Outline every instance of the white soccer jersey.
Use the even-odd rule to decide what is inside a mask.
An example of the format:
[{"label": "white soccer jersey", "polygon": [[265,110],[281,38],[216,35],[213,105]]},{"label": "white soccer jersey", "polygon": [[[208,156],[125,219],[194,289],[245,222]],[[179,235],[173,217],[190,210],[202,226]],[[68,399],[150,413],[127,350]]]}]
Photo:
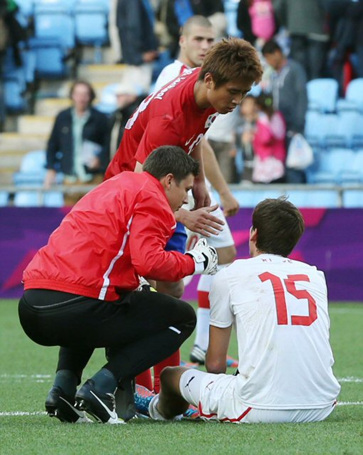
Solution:
[{"label": "white soccer jersey", "polygon": [[157,79],[154,87],[153,92],[157,91],[172,80],[179,76],[184,70],[188,68],[188,67],[178,60],[175,60],[174,62],[164,67]]},{"label": "white soccer jersey", "polygon": [[324,274],[312,266],[275,255],[263,254],[253,258],[236,261],[228,267],[220,271],[214,278],[210,295],[211,309],[210,324],[223,329],[235,323],[238,342],[239,374],[234,385],[233,397],[245,405],[258,409],[313,409],[322,408],[334,403],[340,391],[340,386],[332,372],[333,356],[329,342],[329,324],[327,290]]}]

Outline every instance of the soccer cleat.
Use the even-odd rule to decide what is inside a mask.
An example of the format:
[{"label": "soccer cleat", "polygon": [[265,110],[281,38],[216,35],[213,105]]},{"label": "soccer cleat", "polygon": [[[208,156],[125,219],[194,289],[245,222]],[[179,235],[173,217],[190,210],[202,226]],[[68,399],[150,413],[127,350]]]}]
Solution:
[{"label": "soccer cleat", "polygon": [[227,367],[230,368],[238,368],[238,360],[231,357],[232,356],[227,356]]},{"label": "soccer cleat", "polygon": [[152,399],[154,398],[155,394],[147,388],[140,385],[136,385],[134,396],[135,405],[137,412],[138,412],[143,415],[149,416],[149,405]]},{"label": "soccer cleat", "polygon": [[60,386],[54,386],[49,392],[45,403],[45,407],[47,412],[50,417],[54,417],[58,418],[61,422],[78,423],[91,423],[92,421],[86,416],[84,412],[77,409],[74,405],[74,398],[67,396],[64,392]]},{"label": "soccer cleat", "polygon": [[180,366],[187,368],[191,368],[196,369],[199,367],[199,363],[193,362],[188,362],[181,360],[180,362]]},{"label": "soccer cleat", "polygon": [[115,393],[115,400],[116,410],[119,418],[123,419],[126,422],[136,417],[137,412],[135,407],[134,398],[134,392],[135,388],[134,379],[128,381],[123,381],[123,383],[119,385]]},{"label": "soccer cleat", "polygon": [[198,363],[200,365],[204,365],[205,362],[206,352],[197,345],[194,345],[192,350],[190,354],[190,361],[194,363]]},{"label": "soccer cleat", "polygon": [[113,393],[101,393],[96,391],[94,381],[89,378],[76,394],[76,405],[77,409],[84,411],[91,415],[95,420],[102,423],[117,424],[125,424],[124,420],[119,418],[116,412],[115,397]]},{"label": "soccer cleat", "polygon": [[183,414],[182,419],[193,420],[199,420],[200,418],[200,414],[198,408],[193,405],[190,405],[186,412]]}]

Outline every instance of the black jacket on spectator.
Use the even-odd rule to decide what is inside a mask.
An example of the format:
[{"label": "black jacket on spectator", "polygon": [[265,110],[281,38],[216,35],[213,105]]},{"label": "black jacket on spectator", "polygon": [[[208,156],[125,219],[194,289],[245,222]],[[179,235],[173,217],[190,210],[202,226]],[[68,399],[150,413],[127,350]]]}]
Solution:
[{"label": "black jacket on spectator", "polygon": [[139,66],[143,63],[143,53],[150,51],[156,51],[158,48],[158,41],[154,29],[154,25],[150,20],[141,0],[118,0],[116,14],[116,24],[118,29],[122,51],[122,59],[126,64]]},{"label": "black jacket on spectator", "polygon": [[[72,108],[68,108],[60,112],[57,116],[47,146],[47,161],[46,168],[51,169],[68,174],[72,174],[74,153],[73,146],[72,121]],[[90,115],[83,129],[83,139],[94,142],[102,146],[102,150],[99,156],[101,167],[97,171],[86,169],[88,173],[104,173],[109,163],[109,128],[108,124],[109,120],[107,116],[94,108],[90,107]]]}]

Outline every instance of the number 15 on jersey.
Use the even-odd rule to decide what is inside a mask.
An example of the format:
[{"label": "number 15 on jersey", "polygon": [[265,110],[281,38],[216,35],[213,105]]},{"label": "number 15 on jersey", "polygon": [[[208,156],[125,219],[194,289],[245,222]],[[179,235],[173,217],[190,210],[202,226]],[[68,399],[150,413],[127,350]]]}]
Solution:
[{"label": "number 15 on jersey", "polygon": [[[275,301],[277,317],[277,323],[280,325],[289,325],[287,324],[295,325],[310,326],[317,318],[317,306],[315,300],[307,290],[300,290],[296,289],[296,283],[300,281],[310,282],[309,276],[302,274],[288,275],[284,280],[268,271],[259,275],[260,280],[263,282],[270,281],[273,289]],[[296,315],[291,315],[290,322],[289,322],[288,317],[286,299],[286,292],[292,295],[299,300],[304,300],[308,302],[308,316]]]}]

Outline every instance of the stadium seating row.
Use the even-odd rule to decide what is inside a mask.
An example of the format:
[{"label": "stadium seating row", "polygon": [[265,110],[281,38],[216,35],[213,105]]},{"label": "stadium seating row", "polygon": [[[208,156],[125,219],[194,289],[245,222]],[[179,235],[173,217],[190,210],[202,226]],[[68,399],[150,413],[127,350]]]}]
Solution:
[{"label": "stadium seating row", "polygon": [[331,113],[336,112],[340,113],[346,111],[357,111],[363,113],[363,78],[354,79],[348,84],[344,98],[338,98],[338,83],[335,79],[329,78],[321,78],[312,80],[307,83],[308,109],[323,113]]},{"label": "stadium seating row", "polygon": [[333,147],[341,147],[357,149],[358,148],[363,148],[363,112],[353,111],[348,110],[337,113],[324,113],[313,110],[308,110],[306,115],[305,136],[313,148],[318,149],[329,149]]},{"label": "stadium seating row", "polygon": [[[342,191],[344,201],[340,201],[340,193],[334,189],[322,189],[317,184],[315,188],[309,188],[305,190],[289,190],[288,194],[291,201],[300,207],[339,207],[342,203],[346,207],[363,207],[363,149],[355,152],[351,150],[333,150],[329,153],[324,152],[319,161],[318,171],[315,175],[315,180],[311,179],[311,183],[328,183],[333,185],[344,184],[342,177],[343,173],[351,174],[351,180],[344,181],[351,188]],[[14,206],[47,206],[62,207],[64,202],[62,193],[58,191],[43,193],[34,191],[21,191],[21,187],[29,187],[41,189],[45,174],[45,150],[28,152],[23,159],[19,172],[14,174],[14,183],[20,190],[15,195]],[[281,190],[270,189],[254,191],[253,186],[245,189],[237,189],[234,193],[243,207],[252,207],[266,197],[277,197],[282,194]],[[0,192],[0,205],[7,205],[9,196],[6,192]],[[58,182],[60,184],[63,176],[57,174]],[[325,172],[325,178],[317,176]],[[356,189],[351,187],[354,183],[358,184]]]}]

